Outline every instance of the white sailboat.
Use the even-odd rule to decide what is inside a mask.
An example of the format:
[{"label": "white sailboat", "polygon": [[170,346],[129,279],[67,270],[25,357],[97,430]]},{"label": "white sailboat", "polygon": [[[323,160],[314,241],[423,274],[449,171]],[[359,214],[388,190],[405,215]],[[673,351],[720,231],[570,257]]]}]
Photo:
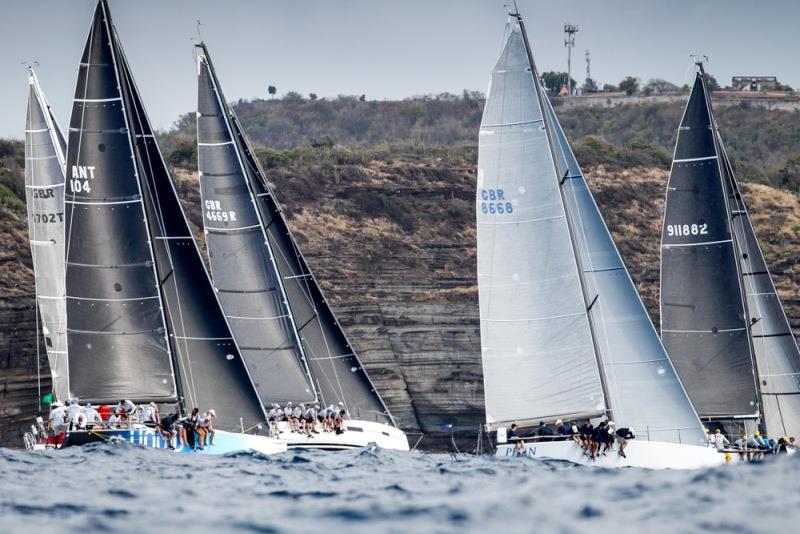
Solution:
[{"label": "white sailboat", "polygon": [[[525,440],[526,455],[611,467],[692,468],[721,464],[725,458],[707,446],[703,428],[664,349],[610,235],[539,80],[522,19],[518,14],[511,14],[504,47],[492,74],[480,131],[477,203],[478,275],[487,429],[496,430],[501,439],[512,422],[528,429],[541,422],[597,420],[604,417],[615,420],[618,427],[635,428],[636,438],[626,448],[627,458],[612,452],[593,461],[571,440]],[[498,443],[497,456],[516,455],[516,444]]]},{"label": "white sailboat", "polygon": [[390,449],[409,450],[408,438],[397,426],[341,327],[291,233],[274,192],[270,186],[235,114],[226,101],[206,45],[201,42],[198,46],[198,107],[197,118],[199,178],[203,210],[203,221],[214,286],[260,396],[266,406],[306,403],[306,409],[334,405],[346,410],[349,418],[339,432],[322,431],[322,425],[316,424],[315,432],[292,432],[285,421],[278,423],[279,438],[291,447],[337,450],[363,447],[371,443]]}]

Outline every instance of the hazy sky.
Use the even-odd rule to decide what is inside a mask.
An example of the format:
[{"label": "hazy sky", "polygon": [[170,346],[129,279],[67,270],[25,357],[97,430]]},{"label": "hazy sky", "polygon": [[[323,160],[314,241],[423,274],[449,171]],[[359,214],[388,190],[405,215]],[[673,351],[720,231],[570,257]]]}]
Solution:
[{"label": "hazy sky", "polygon": [[[228,99],[263,97],[269,84],[277,85],[279,95],[291,90],[323,96],[364,93],[369,98],[401,98],[417,94],[486,89],[490,71],[499,52],[507,15],[502,0],[110,0],[112,14],[152,122],[156,128],[167,128],[182,113],[195,109],[196,79],[191,41],[198,18]],[[579,24],[572,77],[582,82],[585,75],[584,49],[592,51],[592,77],[602,83],[616,83],[628,74],[646,79],[660,77],[682,85],[690,78],[690,53],[705,53],[711,60],[708,69],[725,85],[732,75],[775,75],[793,87],[800,86],[797,27],[800,16],[800,0],[517,0],[526,21],[539,71],[566,70],[566,51],[563,45],[563,22]],[[63,126],[68,122],[77,69],[95,0],[0,0],[0,80],[0,137],[23,137],[26,101],[26,74],[22,62],[38,60],[40,81]]]}]

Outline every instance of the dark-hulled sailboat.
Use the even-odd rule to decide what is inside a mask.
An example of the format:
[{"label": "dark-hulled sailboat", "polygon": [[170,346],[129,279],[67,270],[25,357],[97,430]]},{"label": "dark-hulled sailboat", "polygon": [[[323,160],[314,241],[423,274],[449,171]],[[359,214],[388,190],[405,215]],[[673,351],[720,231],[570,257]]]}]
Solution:
[{"label": "dark-hulled sailboat", "polygon": [[281,423],[282,437],[290,446],[336,449],[359,447],[373,442],[385,448],[408,450],[407,437],[397,428],[329,306],[291,233],[273,192],[235,114],[227,104],[206,45],[198,45],[198,162],[205,234],[215,289],[263,402],[283,405],[288,402],[327,405],[342,404],[350,415],[346,431],[339,434],[327,433],[311,438],[291,431]]},{"label": "dark-hulled sailboat", "polygon": [[[637,439],[629,445],[627,458],[615,454],[599,457],[595,464],[611,467],[691,468],[722,463],[722,457],[706,446],[702,427],[675,372],[617,250],[539,80],[523,23],[519,14],[512,14],[503,50],[492,74],[480,131],[477,199],[478,277],[487,428],[498,430],[498,455],[516,455],[516,444],[502,443],[503,430],[513,423],[530,428],[542,421],[549,423],[609,417],[621,427],[635,427]],[[544,439],[525,441],[525,454],[581,462],[590,460],[572,439]]]},{"label": "dark-hulled sailboat", "polygon": [[699,70],[681,122],[667,191],[661,255],[661,333],[663,342],[700,416],[713,428],[720,428],[733,435],[761,430],[774,439],[800,433],[800,354],[762,253],[713,114],[703,66],[699,63]]},{"label": "dark-hulled sailboat", "polygon": [[25,163],[26,195],[29,235],[36,288],[36,303],[41,319],[41,326],[51,374],[53,392],[55,399],[63,401],[69,398],[69,380],[66,330],[64,219],[64,174],[66,143],[61,130],[40,86],[34,70],[29,68],[29,90],[25,137]]},{"label": "dark-hulled sailboat", "polygon": [[[68,187],[65,200],[67,333],[69,358],[70,395],[94,404],[115,403],[121,399],[179,406],[182,411],[196,407],[216,410],[219,441],[205,453],[221,453],[250,449],[265,453],[285,451],[285,444],[257,433],[265,419],[263,407],[214,292],[158,146],[109,13],[106,0],[99,0],[80,65],[70,126],[66,162]],[[168,445],[154,429],[142,426],[136,428],[66,432],[62,442],[67,445],[113,438],[162,448]]]}]

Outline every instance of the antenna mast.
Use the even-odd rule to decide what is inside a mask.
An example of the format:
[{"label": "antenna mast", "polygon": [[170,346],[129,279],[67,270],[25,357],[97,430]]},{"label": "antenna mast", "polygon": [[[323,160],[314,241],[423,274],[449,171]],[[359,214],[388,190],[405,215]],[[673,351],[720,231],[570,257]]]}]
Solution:
[{"label": "antenna mast", "polygon": [[568,94],[572,95],[571,72],[571,52],[575,44],[574,34],[578,32],[579,30],[578,26],[568,23],[564,23],[564,32],[566,35],[564,45],[568,51],[568,59],[567,82]]}]

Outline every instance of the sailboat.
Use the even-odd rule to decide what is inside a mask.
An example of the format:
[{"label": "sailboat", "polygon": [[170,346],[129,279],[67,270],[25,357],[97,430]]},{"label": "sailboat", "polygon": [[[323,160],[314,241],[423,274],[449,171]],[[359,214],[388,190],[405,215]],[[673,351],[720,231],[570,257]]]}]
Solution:
[{"label": "sailboat", "polygon": [[[477,246],[482,358],[484,373],[487,430],[498,430],[497,456],[516,455],[516,444],[504,443],[507,427],[513,423],[528,429],[541,422],[613,419],[619,427],[635,428],[636,439],[626,448],[627,459],[615,453],[600,457],[592,464],[611,467],[694,468],[722,463],[723,457],[707,446],[703,428],[662,345],[586,183],[539,79],[521,15],[514,13],[509,18],[505,43],[492,75],[480,129],[477,186]],[[573,440],[525,440],[526,455],[585,463],[591,460]]]},{"label": "sailboat", "polygon": [[362,447],[372,443],[388,449],[409,450],[407,437],[395,424],[329,305],[289,229],[278,202],[233,110],[227,104],[206,45],[201,42],[198,46],[198,102],[197,117],[198,163],[204,227],[214,287],[260,396],[265,404],[305,403],[306,407],[335,405],[343,407],[350,417],[343,432],[311,434],[291,432],[285,422],[278,424],[281,439],[291,447],[316,448],[332,450]]},{"label": "sailboat", "polygon": [[[69,396],[96,405],[116,403],[123,398],[138,403],[156,402],[165,412],[177,405],[182,414],[193,407],[217,412],[215,444],[201,453],[214,454],[251,450],[267,454],[286,451],[286,444],[268,436],[262,403],[217,299],[146,114],[105,0],[98,1],[79,68],[66,156],[67,188],[65,202],[67,339],[69,355]],[[100,441],[124,441],[162,449],[171,445],[154,429],[141,424],[128,424],[127,428],[71,430],[56,438],[56,444],[62,447]]]},{"label": "sailboat", "polygon": [[66,142],[61,129],[42,90],[33,68],[29,66],[29,89],[25,136],[25,160],[26,196],[29,234],[36,291],[36,303],[41,321],[41,328],[50,369],[54,398],[63,401],[69,397],[68,358],[67,354],[64,243],[64,202]]},{"label": "sailboat", "polygon": [[759,431],[776,440],[783,436],[800,434],[800,353],[767,266],[713,114],[703,64],[698,62],[699,69],[680,126],[667,191],[661,250],[661,333],[663,342],[699,414],[709,427],[737,437]]}]

